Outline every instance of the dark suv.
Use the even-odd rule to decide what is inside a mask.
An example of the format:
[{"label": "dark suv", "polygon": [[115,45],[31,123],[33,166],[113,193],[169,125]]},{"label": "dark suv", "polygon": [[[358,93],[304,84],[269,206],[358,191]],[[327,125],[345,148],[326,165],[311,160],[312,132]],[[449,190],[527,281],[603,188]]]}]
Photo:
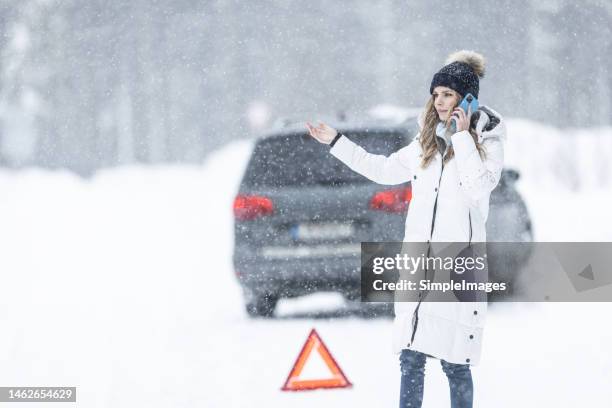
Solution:
[{"label": "dark suv", "polygon": [[[247,313],[252,316],[271,316],[279,298],[298,296],[318,291],[337,291],[354,300],[360,298],[360,241],[399,241],[403,239],[405,216],[411,197],[411,183],[395,186],[378,185],[351,170],[329,153],[329,146],[317,142],[307,134],[303,123],[272,131],[256,142],[233,206],[235,221],[235,244],[233,258],[235,273],[244,290]],[[531,225],[525,204],[512,185],[519,175],[516,171],[504,169],[500,183],[492,193],[487,227],[488,241],[532,241]],[[329,123],[370,152],[388,155],[409,143],[416,133],[417,125],[414,117],[400,124],[375,122],[357,124]],[[502,222],[510,216],[513,222]]]}]

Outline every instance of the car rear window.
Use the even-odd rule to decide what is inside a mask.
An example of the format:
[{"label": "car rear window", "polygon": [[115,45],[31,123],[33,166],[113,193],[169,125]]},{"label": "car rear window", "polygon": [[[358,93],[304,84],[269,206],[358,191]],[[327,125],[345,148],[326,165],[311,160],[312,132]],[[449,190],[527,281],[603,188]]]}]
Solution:
[{"label": "car rear window", "polygon": [[[256,144],[245,174],[244,183],[252,187],[272,187],[326,185],[337,184],[364,183],[369,182],[366,178],[353,171],[329,153],[329,146],[319,143],[307,134],[294,134],[274,137],[261,140]],[[346,135],[370,153],[388,155],[402,148],[407,142],[407,134],[399,132],[351,132]]]}]

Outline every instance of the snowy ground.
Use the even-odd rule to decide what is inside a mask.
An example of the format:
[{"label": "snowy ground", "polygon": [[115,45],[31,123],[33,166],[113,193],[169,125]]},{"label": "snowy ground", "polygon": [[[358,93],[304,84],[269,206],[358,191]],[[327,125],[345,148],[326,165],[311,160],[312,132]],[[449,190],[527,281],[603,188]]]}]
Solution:
[{"label": "snowy ground", "polygon": [[[40,171],[0,172],[0,268],[4,282],[0,289],[0,386],[78,386],[77,406],[86,407],[328,407],[348,406],[371,407],[397,406],[399,377],[398,357],[391,353],[391,319],[365,319],[359,316],[339,317],[337,311],[348,307],[334,294],[320,294],[280,303],[276,320],[249,320],[243,311],[242,296],[231,269],[232,233],[231,202],[251,147],[250,142],[236,142],[217,152],[202,167],[131,167],[101,172],[91,181],[83,181],[67,173]],[[609,407],[612,401],[611,304],[497,304],[490,310],[481,366],[473,368],[477,407]],[[612,179],[593,179],[595,168],[612,175],[608,162],[612,154],[610,128],[578,136],[573,147],[565,147],[565,135],[529,122],[515,121],[509,124],[508,162],[524,172],[518,186],[525,197],[533,217],[537,241],[612,241],[612,227],[608,211],[612,206]],[[354,386],[350,389],[288,393],[279,391],[311,327],[315,327]],[[448,407],[448,387],[438,362],[430,360],[427,369],[424,407]],[[573,182],[553,176],[567,172]],[[532,159],[543,156],[544,164]]]}]

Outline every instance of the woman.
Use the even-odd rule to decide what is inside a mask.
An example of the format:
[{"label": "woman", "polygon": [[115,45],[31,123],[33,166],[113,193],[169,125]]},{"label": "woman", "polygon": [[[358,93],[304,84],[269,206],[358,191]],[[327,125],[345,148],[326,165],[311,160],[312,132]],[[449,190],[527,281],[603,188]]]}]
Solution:
[{"label": "woman", "polygon": [[[486,106],[481,106],[477,112],[465,112],[457,106],[468,92],[478,99],[479,81],[484,75],[484,57],[477,53],[464,50],[451,54],[442,68],[433,77],[430,87],[431,96],[419,118],[419,133],[408,145],[387,157],[371,154],[323,122],[316,127],[306,123],[309,133],[319,142],[332,145],[329,152],[353,170],[378,183],[390,185],[411,182],[413,194],[406,217],[404,242],[486,242],[485,224],[488,214],[490,192],[498,185],[503,165],[503,145],[506,135],[504,122],[499,114]],[[427,356],[439,359],[449,381],[451,408],[472,407],[473,387],[470,366],[479,363],[487,302],[395,302],[394,337],[394,351],[400,355],[401,376],[400,407],[421,407],[423,395],[424,369]]]}]

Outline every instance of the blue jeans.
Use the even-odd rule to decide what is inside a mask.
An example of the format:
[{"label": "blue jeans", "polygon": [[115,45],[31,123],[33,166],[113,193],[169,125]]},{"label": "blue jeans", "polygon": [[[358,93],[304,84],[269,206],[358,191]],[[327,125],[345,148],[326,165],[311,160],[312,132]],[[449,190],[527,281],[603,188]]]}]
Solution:
[{"label": "blue jeans", "polygon": [[[400,356],[401,377],[400,400],[400,408],[420,408],[422,404],[424,384],[424,375],[425,371],[426,355],[420,352],[408,349],[403,349]],[[453,364],[440,359],[443,370],[449,380],[451,408],[471,408],[473,401],[473,385],[470,368],[469,364]]]}]

